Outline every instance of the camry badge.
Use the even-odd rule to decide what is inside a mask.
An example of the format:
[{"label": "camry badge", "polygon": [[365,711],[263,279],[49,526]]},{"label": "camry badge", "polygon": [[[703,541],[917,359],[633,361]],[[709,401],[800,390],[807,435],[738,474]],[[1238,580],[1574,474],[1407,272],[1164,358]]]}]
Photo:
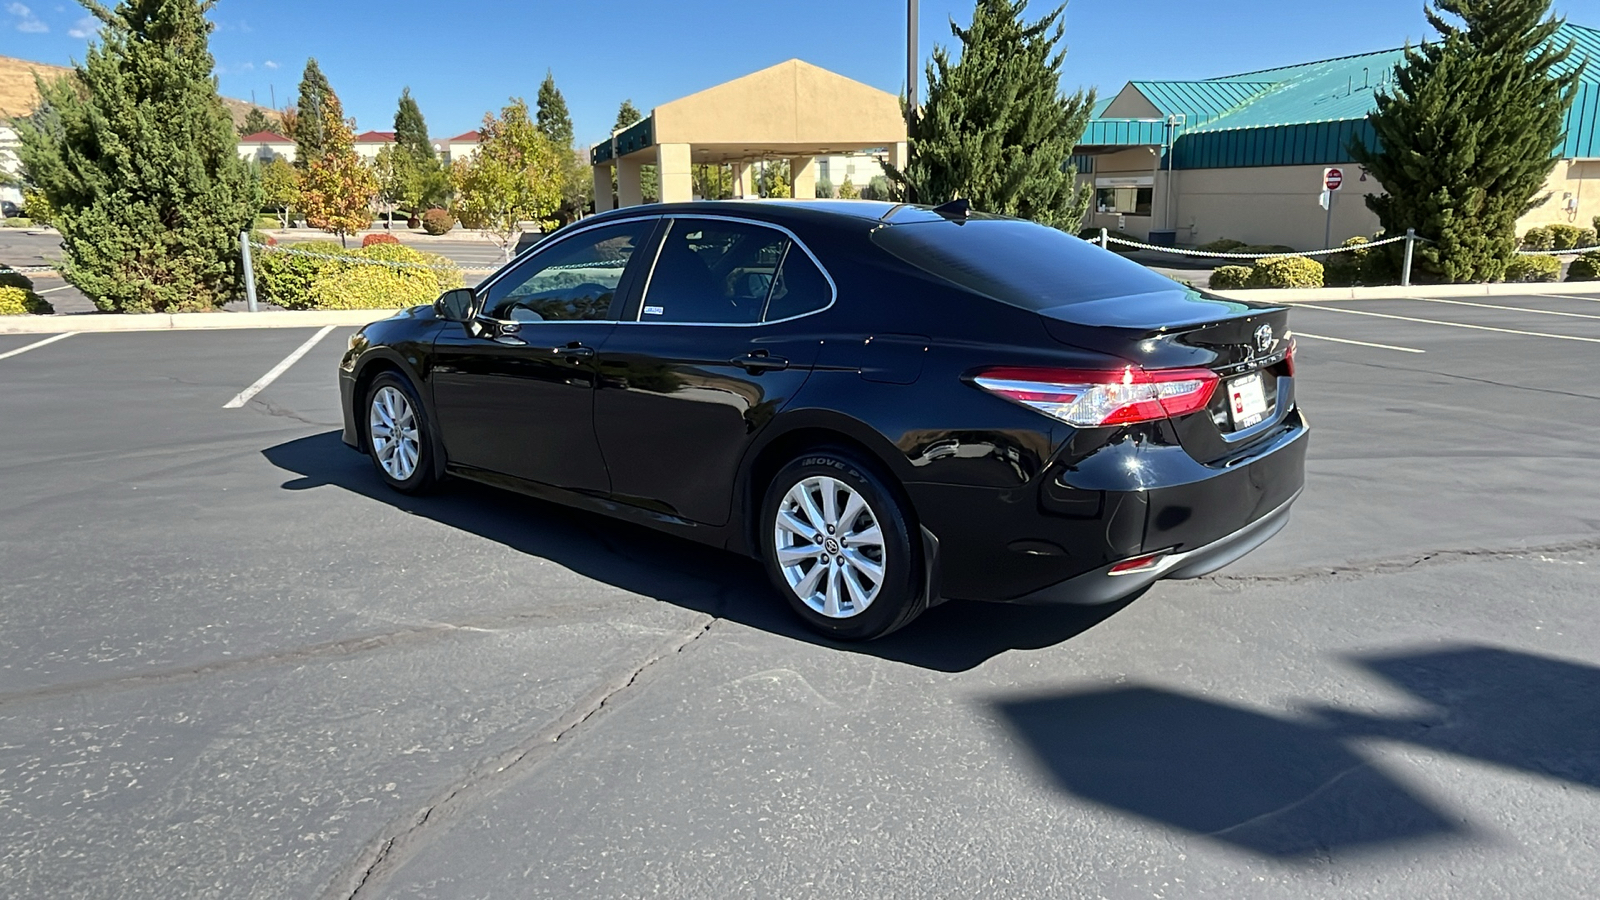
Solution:
[{"label": "camry badge", "polygon": [[1254,336],[1257,350],[1263,353],[1267,352],[1274,344],[1274,332],[1272,328],[1269,324],[1265,324],[1257,329]]}]

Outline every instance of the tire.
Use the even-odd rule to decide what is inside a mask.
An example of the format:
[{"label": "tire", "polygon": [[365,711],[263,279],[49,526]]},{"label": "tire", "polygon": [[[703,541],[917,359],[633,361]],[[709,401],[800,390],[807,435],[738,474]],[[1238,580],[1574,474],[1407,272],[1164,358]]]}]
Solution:
[{"label": "tire", "polygon": [[[836,640],[861,641],[879,638],[906,625],[927,608],[921,585],[920,545],[912,540],[913,528],[906,505],[881,474],[847,451],[830,448],[804,452],[781,468],[769,486],[762,506],[759,526],[763,560],[775,588],[809,627]],[[834,496],[831,510],[827,502],[829,492]]]},{"label": "tire", "polygon": [[394,372],[384,372],[376,377],[369,386],[358,416],[363,425],[366,447],[379,477],[392,489],[407,494],[424,493],[436,485],[434,445],[423,406],[409,380]]}]

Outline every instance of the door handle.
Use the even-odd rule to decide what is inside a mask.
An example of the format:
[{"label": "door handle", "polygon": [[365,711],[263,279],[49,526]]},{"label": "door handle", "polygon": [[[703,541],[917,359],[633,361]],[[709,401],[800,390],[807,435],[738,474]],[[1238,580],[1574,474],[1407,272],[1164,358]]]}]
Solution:
[{"label": "door handle", "polygon": [[563,347],[554,348],[554,354],[559,357],[576,361],[592,359],[595,355],[595,349],[583,345],[574,343]]},{"label": "door handle", "polygon": [[778,371],[787,369],[790,364],[787,359],[769,355],[767,351],[760,350],[729,361],[734,365],[740,367],[753,374],[769,371]]}]

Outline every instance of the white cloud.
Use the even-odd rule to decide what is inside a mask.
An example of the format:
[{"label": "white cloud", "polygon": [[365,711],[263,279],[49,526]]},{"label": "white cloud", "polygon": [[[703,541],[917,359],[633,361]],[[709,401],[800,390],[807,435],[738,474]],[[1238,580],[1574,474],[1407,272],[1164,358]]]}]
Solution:
[{"label": "white cloud", "polygon": [[98,32],[99,20],[91,16],[86,16],[77,20],[67,33],[70,37],[78,39],[85,39],[93,37]]},{"label": "white cloud", "polygon": [[268,60],[264,62],[264,68],[271,70],[276,70],[279,68],[279,64],[272,60]]},{"label": "white cloud", "polygon": [[19,2],[11,2],[6,7],[6,12],[15,19],[15,29],[20,32],[27,33],[47,33],[49,29],[48,25],[38,18],[29,7]]}]

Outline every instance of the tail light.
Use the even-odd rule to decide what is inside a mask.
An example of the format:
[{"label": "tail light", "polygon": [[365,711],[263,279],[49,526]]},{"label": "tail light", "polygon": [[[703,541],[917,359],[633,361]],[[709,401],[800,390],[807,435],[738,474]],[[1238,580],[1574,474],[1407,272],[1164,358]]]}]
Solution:
[{"label": "tail light", "polygon": [[1134,365],[1114,370],[1090,370],[1010,367],[985,369],[974,380],[985,390],[1075,426],[1096,427],[1138,423],[1185,415],[1207,407],[1220,378],[1217,374],[1205,369],[1145,370]]},{"label": "tail light", "polygon": [[1294,376],[1296,365],[1295,358],[1297,350],[1297,342],[1291,334],[1289,341],[1289,345],[1285,355],[1284,364],[1286,370],[1286,374],[1291,377]]}]

